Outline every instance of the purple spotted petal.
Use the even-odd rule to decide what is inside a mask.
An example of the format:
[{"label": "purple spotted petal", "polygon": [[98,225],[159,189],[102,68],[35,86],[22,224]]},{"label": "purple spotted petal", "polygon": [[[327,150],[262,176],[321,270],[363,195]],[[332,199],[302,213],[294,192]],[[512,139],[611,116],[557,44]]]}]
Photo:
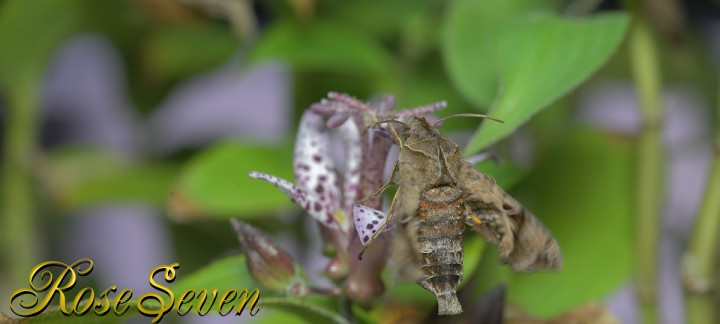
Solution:
[{"label": "purple spotted petal", "polygon": [[308,192],[284,179],[260,172],[250,172],[249,176],[253,178],[263,180],[282,190],[293,202],[308,212],[311,216],[319,221],[324,225],[333,228],[337,228],[337,224],[332,216],[332,211],[314,195],[308,193]]},{"label": "purple spotted petal", "polygon": [[[342,202],[334,164],[328,151],[329,143],[328,130],[322,117],[310,111],[306,111],[301,118],[295,145],[293,168],[298,186],[319,199],[323,210],[327,213],[326,218],[331,219],[335,222],[334,213],[340,209]],[[348,229],[344,224],[340,224],[343,229]]]},{"label": "purple spotted petal", "polygon": [[315,195],[321,199],[323,203],[329,206],[340,206],[340,196],[336,176],[334,164],[328,152],[329,142],[328,131],[321,117],[311,112],[306,111],[303,115],[299,128],[295,145],[294,161],[293,163],[296,179],[298,186]]},{"label": "purple spotted petal", "polygon": [[378,210],[362,205],[354,205],[353,218],[357,232],[363,245],[366,245],[371,238],[376,234],[379,229],[382,233],[391,230],[395,227],[395,223],[392,221],[381,228],[386,219],[386,214]]}]

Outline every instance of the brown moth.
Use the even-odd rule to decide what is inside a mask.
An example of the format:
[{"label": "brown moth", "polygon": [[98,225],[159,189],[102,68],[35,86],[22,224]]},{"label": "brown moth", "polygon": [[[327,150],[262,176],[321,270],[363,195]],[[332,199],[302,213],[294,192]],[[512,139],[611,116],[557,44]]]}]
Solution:
[{"label": "brown moth", "polygon": [[406,124],[404,145],[399,137],[400,153],[389,181],[368,199],[380,194],[391,184],[397,184],[397,190],[387,215],[364,206],[355,205],[354,214],[355,223],[363,245],[367,247],[383,232],[393,227],[398,227],[393,241],[393,259],[400,266],[405,266],[400,271],[401,275],[414,279],[418,284],[436,295],[439,315],[454,315],[463,312],[455,291],[463,276],[463,233],[467,223],[488,242],[498,245],[501,262],[511,265],[515,271],[531,271],[541,269],[556,269],[561,267],[562,259],[559,246],[547,229],[526,209],[497,185],[492,177],[479,171],[463,158],[461,149],[452,141],[444,137],[424,118],[412,116]]}]

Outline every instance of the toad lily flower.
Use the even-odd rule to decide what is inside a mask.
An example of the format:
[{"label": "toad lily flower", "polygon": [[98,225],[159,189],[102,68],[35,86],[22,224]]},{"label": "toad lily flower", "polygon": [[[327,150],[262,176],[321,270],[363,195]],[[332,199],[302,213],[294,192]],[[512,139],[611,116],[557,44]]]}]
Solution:
[{"label": "toad lily flower", "polygon": [[311,111],[307,111],[302,115],[295,145],[293,167],[297,185],[280,178],[260,172],[250,172],[248,176],[263,180],[282,190],[290,199],[323,225],[332,229],[338,229],[343,233],[348,234],[351,225],[349,216],[352,211],[352,203],[357,197],[360,175],[359,169],[361,156],[361,147],[359,141],[359,132],[354,122],[348,120],[338,127],[339,134],[343,141],[346,149],[346,162],[342,190],[338,184],[337,173],[334,163],[329,153],[330,140],[328,134],[328,130],[325,126],[322,117]]}]

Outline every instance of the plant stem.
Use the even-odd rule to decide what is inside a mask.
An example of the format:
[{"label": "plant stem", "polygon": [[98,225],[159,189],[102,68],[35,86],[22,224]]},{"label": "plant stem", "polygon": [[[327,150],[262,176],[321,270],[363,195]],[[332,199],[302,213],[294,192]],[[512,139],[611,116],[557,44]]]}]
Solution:
[{"label": "plant stem", "polygon": [[687,323],[691,324],[708,323],[715,323],[715,310],[712,297],[712,289],[715,285],[714,277],[716,273],[717,251],[716,247],[720,236],[720,185],[720,127],[716,131],[714,146],[714,155],[704,198],[698,214],[689,249],[686,253],[683,265],[684,286],[686,294],[686,307]]},{"label": "plant stem", "polygon": [[3,210],[0,218],[3,253],[11,283],[18,284],[27,280],[27,275],[36,260],[36,236],[34,232],[31,196],[30,171],[31,161],[36,144],[37,124],[37,83],[34,77],[19,78],[9,89],[6,111],[5,137],[3,145],[3,159],[0,187]]},{"label": "plant stem", "polygon": [[637,143],[638,147],[636,182],[636,229],[637,291],[644,323],[657,323],[656,290],[657,282],[659,223],[664,185],[664,160],[661,133],[663,114],[661,102],[661,80],[658,63],[657,47],[653,39],[652,33],[646,21],[637,16],[630,31],[629,42],[633,76],[637,90],[643,122],[643,128]]}]

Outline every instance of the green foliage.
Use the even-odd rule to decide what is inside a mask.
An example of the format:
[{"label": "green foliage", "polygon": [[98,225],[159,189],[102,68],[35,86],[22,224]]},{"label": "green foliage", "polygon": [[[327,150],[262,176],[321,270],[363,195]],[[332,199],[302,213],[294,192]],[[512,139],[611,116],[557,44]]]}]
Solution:
[{"label": "green foliage", "polygon": [[260,320],[264,323],[333,323],[344,324],[350,322],[331,308],[337,307],[337,301],[331,298],[314,296],[309,296],[306,299],[285,297],[275,298],[268,298],[262,299],[261,307],[270,307],[267,311],[267,316],[263,316]]},{"label": "green foliage", "polygon": [[178,207],[173,211],[181,216],[196,216],[200,215],[215,216],[223,218],[237,216],[244,218],[261,217],[268,213],[293,206],[286,196],[270,185],[249,177],[247,172],[258,171],[275,175],[291,181],[293,180],[291,149],[287,147],[279,148],[231,142],[217,144],[192,158],[180,175],[171,203]]},{"label": "green foliage", "polygon": [[604,62],[615,50],[622,39],[629,20],[625,14],[607,14],[584,20],[568,20],[555,17],[538,17],[524,21],[513,21],[500,31],[497,46],[498,68],[501,72],[502,93],[489,113],[505,121],[506,125],[486,123],[476,134],[468,146],[468,151],[473,152],[505,136],[535,113],[584,80]]},{"label": "green foliage", "polygon": [[509,300],[518,304],[537,315],[548,317],[567,311],[586,302],[601,299],[629,278],[633,262],[631,227],[632,215],[631,201],[632,193],[631,147],[629,142],[586,131],[575,131],[568,134],[568,140],[551,149],[513,193],[549,228],[563,249],[564,265],[559,273],[510,274],[508,270],[498,264],[495,250],[490,254],[478,271],[479,291],[490,288],[496,283],[507,280],[509,284],[508,295]]},{"label": "green foliage", "polygon": [[476,105],[489,108],[499,92],[500,72],[497,65],[499,54],[495,50],[497,40],[501,38],[497,35],[501,28],[503,22],[516,16],[526,14],[528,10],[541,9],[539,2],[529,1],[484,1],[460,0],[453,3],[449,9],[442,27],[443,36],[441,46],[447,71],[457,90]]},{"label": "green foliage", "polygon": [[[488,8],[478,2],[456,2],[448,17],[444,31],[446,36],[442,47],[450,75],[457,87],[468,99],[481,106],[489,107],[489,114],[504,121],[504,124],[484,123],[468,145],[467,154],[475,153],[511,133],[533,115],[581,82],[604,63],[620,44],[628,24],[628,17],[623,14],[606,14],[584,19],[568,19],[549,14],[519,15],[523,6],[517,6],[512,2],[505,3],[497,8]],[[477,12],[501,13],[490,17],[482,16],[476,20]]]}]

